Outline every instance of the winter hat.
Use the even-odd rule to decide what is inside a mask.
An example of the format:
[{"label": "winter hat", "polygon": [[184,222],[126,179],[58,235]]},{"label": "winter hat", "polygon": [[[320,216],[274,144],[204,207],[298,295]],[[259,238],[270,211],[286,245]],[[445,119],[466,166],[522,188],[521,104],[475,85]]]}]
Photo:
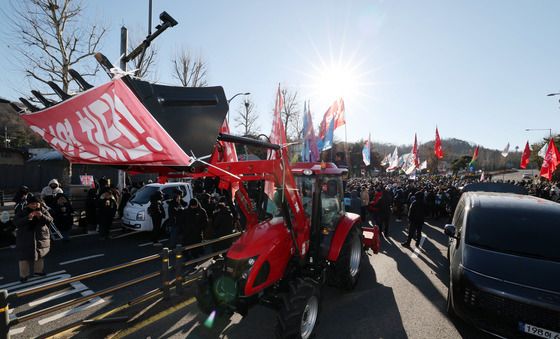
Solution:
[{"label": "winter hat", "polygon": [[41,203],[41,200],[36,196],[32,196],[27,199],[27,204],[36,203]]},{"label": "winter hat", "polygon": [[56,184],[57,186],[61,186],[60,185],[57,179],[53,179],[49,182],[49,186],[52,184]]}]

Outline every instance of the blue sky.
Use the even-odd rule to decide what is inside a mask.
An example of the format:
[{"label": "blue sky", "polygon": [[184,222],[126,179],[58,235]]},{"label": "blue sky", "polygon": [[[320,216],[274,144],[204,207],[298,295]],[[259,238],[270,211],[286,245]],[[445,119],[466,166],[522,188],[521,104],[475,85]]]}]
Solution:
[{"label": "blue sky", "polygon": [[[500,150],[507,142],[522,149],[526,140],[537,141],[548,132],[524,132],[525,128],[550,128],[560,132],[560,110],[557,98],[546,97],[547,93],[560,91],[560,1],[397,1],[200,1],[154,0],[154,25],[161,10],[167,11],[180,23],[155,41],[159,51],[157,78],[162,83],[172,83],[170,57],[182,47],[202,56],[208,63],[209,84],[223,86],[228,97],[238,92],[250,91],[258,112],[261,131],[269,134],[275,89],[278,83],[298,92],[302,99],[310,99],[315,125],[339,92],[345,98],[348,141],[366,138],[371,131],[373,141],[410,144],[416,132],[420,142],[433,140],[436,123],[443,138],[455,137]],[[111,27],[101,51],[112,60],[118,59],[120,25],[125,24],[133,33],[146,32],[148,0],[85,1],[87,20],[100,20]],[[14,99],[30,87],[26,81],[21,79],[5,26],[0,29],[1,37],[0,50],[5,57],[0,60],[3,76],[0,82],[0,97]],[[243,100],[235,99],[231,108],[233,118]],[[326,86],[337,76],[341,78],[337,85]],[[343,140],[345,129],[339,129],[336,134]],[[99,76],[98,83],[107,79]],[[8,0],[1,0],[4,8]]]}]

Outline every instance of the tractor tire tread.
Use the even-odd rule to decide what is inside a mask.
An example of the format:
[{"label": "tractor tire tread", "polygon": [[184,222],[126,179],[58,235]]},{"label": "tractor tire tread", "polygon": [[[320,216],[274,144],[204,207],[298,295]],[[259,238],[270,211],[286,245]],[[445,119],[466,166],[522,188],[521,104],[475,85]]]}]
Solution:
[{"label": "tractor tire tread", "polygon": [[[289,284],[290,288],[290,292],[282,296],[282,301],[277,315],[276,334],[276,338],[281,339],[291,339],[300,338],[300,325],[302,313],[309,298],[314,295],[320,298],[320,290],[318,284],[309,278],[297,278]],[[317,325],[316,321],[315,328]]]},{"label": "tractor tire tread", "polygon": [[[353,227],[349,232],[345,241],[341,249],[340,254],[331,271],[329,282],[330,284],[342,289],[350,291],[355,287],[361,271],[358,271],[357,275],[353,279],[349,273],[349,265],[351,253],[351,248],[352,242],[354,238],[360,239],[358,233],[357,237],[356,234],[358,231],[356,227]],[[363,259],[363,252],[362,257]]]}]

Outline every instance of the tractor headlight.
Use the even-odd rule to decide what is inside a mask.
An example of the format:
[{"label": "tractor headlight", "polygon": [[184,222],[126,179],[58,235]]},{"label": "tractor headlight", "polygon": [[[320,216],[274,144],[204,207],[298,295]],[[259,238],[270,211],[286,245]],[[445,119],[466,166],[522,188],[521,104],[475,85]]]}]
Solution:
[{"label": "tractor headlight", "polygon": [[247,259],[236,260],[228,259],[226,262],[226,272],[230,273],[234,278],[238,279],[240,278],[245,280],[247,279],[252,268],[257,260],[258,256],[254,256]]},{"label": "tractor headlight", "polygon": [[145,212],[143,211],[139,211],[141,212],[138,212],[136,216],[136,220],[140,221],[144,221],[145,219]]}]

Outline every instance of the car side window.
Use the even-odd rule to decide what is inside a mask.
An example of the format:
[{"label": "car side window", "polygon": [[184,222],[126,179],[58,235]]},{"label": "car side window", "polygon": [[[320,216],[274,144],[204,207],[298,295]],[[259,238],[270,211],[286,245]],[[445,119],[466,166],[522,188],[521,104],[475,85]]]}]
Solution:
[{"label": "car side window", "polygon": [[172,187],[167,187],[163,189],[162,190],[163,196],[164,196],[163,200],[166,200],[171,199],[172,195],[173,197],[173,191],[178,187],[176,186],[170,186]]},{"label": "car side window", "polygon": [[181,191],[182,191],[183,195],[183,197],[187,197],[187,191],[186,186],[182,185],[178,186]]},{"label": "car side window", "polygon": [[465,205],[465,200],[461,199],[458,204],[456,208],[453,220],[453,224],[455,225],[457,234],[460,234],[462,231],[464,221]]}]

